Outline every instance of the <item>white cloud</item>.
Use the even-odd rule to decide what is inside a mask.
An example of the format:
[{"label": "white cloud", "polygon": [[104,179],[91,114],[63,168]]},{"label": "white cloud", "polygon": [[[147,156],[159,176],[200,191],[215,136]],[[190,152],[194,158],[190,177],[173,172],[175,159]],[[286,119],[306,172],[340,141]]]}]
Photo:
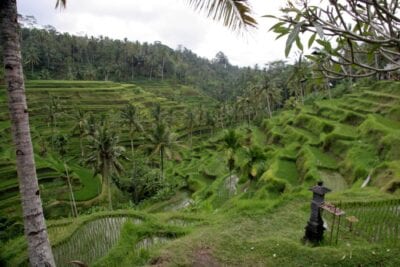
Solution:
[{"label": "white cloud", "polygon": [[[190,49],[201,56],[211,58],[219,51],[223,51],[233,64],[244,66],[257,64],[262,65],[271,60],[284,59],[284,40],[275,41],[275,34],[266,32],[275,21],[258,18],[260,24],[257,30],[253,30],[244,37],[232,32],[217,22],[212,21],[201,14],[196,13],[187,4],[185,0],[148,0],[144,1],[134,0],[67,0],[67,10],[54,10],[55,0],[42,0],[40,1],[18,1],[19,12],[25,15],[34,15],[38,20],[39,24],[45,25],[49,24],[55,26],[60,32],[69,32],[73,34],[81,33],[97,36],[101,35],[119,39],[127,38],[132,41],[150,42],[161,41],[172,48],[176,48],[180,44]],[[251,3],[258,16],[266,14],[276,13],[284,1],[252,0]]]}]

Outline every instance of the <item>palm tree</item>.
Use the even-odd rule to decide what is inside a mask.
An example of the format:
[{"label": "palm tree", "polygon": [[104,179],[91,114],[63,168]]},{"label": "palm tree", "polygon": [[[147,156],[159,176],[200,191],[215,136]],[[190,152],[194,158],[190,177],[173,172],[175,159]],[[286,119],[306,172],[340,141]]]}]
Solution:
[{"label": "palm tree", "polygon": [[82,159],[85,157],[83,143],[83,138],[85,134],[85,125],[87,125],[86,114],[83,110],[79,108],[74,108],[75,112],[74,117],[73,115],[76,124],[75,125],[72,131],[72,133],[75,133],[77,131],[79,132],[79,136],[80,144],[81,155]]},{"label": "palm tree", "polygon": [[243,164],[242,169],[243,172],[249,179],[251,181],[255,180],[258,175],[264,170],[265,162],[267,158],[266,156],[260,147],[256,146],[253,146],[249,147],[245,147],[244,149],[246,157],[245,163]]},{"label": "palm tree", "polygon": [[160,123],[161,121],[162,114],[161,111],[161,107],[160,103],[157,102],[152,110],[152,115],[156,121],[156,123]]},{"label": "palm tree", "polygon": [[[29,258],[31,266],[55,266],[54,259],[48,237],[44,219],[42,205],[40,197],[33,152],[32,142],[30,133],[28,109],[26,101],[25,88],[22,65],[17,6],[16,0],[2,0],[0,3],[0,30],[3,52],[3,64],[5,68],[4,76],[7,86],[8,104],[9,108],[13,140],[16,152],[16,162],[20,188],[26,239],[28,243]],[[247,1],[238,0],[222,1],[214,0],[214,5],[209,1],[192,0],[191,3],[200,10],[206,10],[213,11],[208,14],[215,19],[223,20],[225,24],[233,29],[239,29],[249,26],[255,26],[257,22],[250,16],[250,10],[247,5]],[[56,7],[65,7],[67,0],[57,0]],[[218,2],[225,3],[217,5]]]},{"label": "palm tree", "polygon": [[279,90],[274,82],[269,77],[265,76],[264,76],[261,81],[260,80],[258,86],[260,93],[260,98],[266,105],[268,114],[271,119],[272,115],[272,112],[275,105],[276,104],[280,102],[281,98],[280,90]]},{"label": "palm tree", "polygon": [[51,143],[53,150],[54,148],[54,140],[53,140],[55,136],[55,129],[57,126],[57,118],[61,109],[61,108],[58,97],[50,96],[49,102],[46,106],[47,112],[47,121],[48,125],[51,129]]},{"label": "palm tree", "polygon": [[26,51],[25,60],[26,65],[27,64],[30,65],[31,69],[31,75],[33,78],[34,70],[34,66],[40,63],[40,60],[37,49],[35,47],[31,46],[30,45]]},{"label": "palm tree", "polygon": [[207,111],[206,116],[206,123],[208,127],[209,125],[210,129],[210,134],[213,135],[215,126],[216,124],[215,116],[211,111]]},{"label": "palm tree", "polygon": [[90,112],[86,120],[85,121],[84,127],[85,135],[90,136],[94,136],[97,130],[98,124],[96,120],[96,117],[91,113]]},{"label": "palm tree", "polygon": [[58,135],[53,136],[54,148],[62,158],[66,155],[67,152],[66,147],[68,142],[68,138],[66,135],[58,133],[60,134],[56,134]]},{"label": "palm tree", "polygon": [[66,174],[68,187],[70,192],[71,205],[72,215],[77,218],[78,214],[75,199],[69,174],[69,170],[67,165],[65,156],[67,151],[66,152],[66,147],[68,143],[68,136],[67,136],[63,134],[59,134],[54,137],[54,146],[57,151],[61,157],[63,161],[64,169]]},{"label": "palm tree", "polygon": [[247,27],[256,27],[258,22],[252,17],[250,8],[247,0],[187,0],[191,6],[193,6],[196,10],[205,11],[207,15],[215,20],[221,20],[225,26],[234,30],[239,31]]},{"label": "palm tree", "polygon": [[230,186],[231,186],[232,176],[232,172],[235,166],[235,153],[236,151],[240,146],[239,136],[234,129],[230,129],[226,131],[225,131],[224,135],[222,138],[222,147],[226,152],[227,160],[227,164],[229,171]]},{"label": "palm tree", "polygon": [[305,90],[305,84],[304,84],[308,79],[311,74],[310,73],[310,65],[303,61],[303,59],[302,55],[300,55],[298,60],[296,61],[291,69],[291,72],[289,77],[288,78],[288,86],[290,89],[291,93],[294,93],[297,101],[302,101],[300,102],[304,104]]},{"label": "palm tree", "polygon": [[120,161],[124,156],[124,152],[125,150],[123,146],[118,145],[119,139],[115,131],[110,128],[107,123],[102,124],[104,125],[100,125],[98,129],[94,135],[89,137],[87,149],[88,154],[87,155],[86,163],[94,168],[95,174],[101,174],[103,181],[103,185],[107,185],[108,193],[109,205],[109,209],[112,210],[111,183],[111,176],[115,174],[119,174],[123,171],[123,167]]},{"label": "palm tree", "polygon": [[194,113],[190,110],[192,109],[188,109],[187,113],[187,126],[189,131],[190,143],[190,147],[192,150],[192,145],[193,129],[195,117]]},{"label": "palm tree", "polygon": [[204,119],[204,110],[202,104],[199,104],[198,108],[197,109],[197,121],[198,125],[200,128],[200,130]]},{"label": "palm tree", "polygon": [[245,96],[241,96],[237,97],[237,101],[236,102],[238,109],[243,111],[243,113],[242,118],[246,120],[247,120],[248,125],[250,125],[250,115],[251,117],[250,110],[250,102],[251,104],[250,97],[246,95]]},{"label": "palm tree", "polygon": [[131,104],[127,104],[121,111],[120,115],[122,119],[123,123],[129,127],[129,133],[131,149],[132,162],[133,162],[134,152],[134,147],[133,142],[134,132],[139,130],[143,132],[143,128],[140,122],[139,114],[138,110],[135,106]]},{"label": "palm tree", "polygon": [[160,158],[160,174],[162,179],[164,179],[164,158],[166,155],[168,159],[174,158],[179,160],[180,158],[179,154],[176,152],[177,148],[182,146],[177,139],[177,134],[170,132],[167,126],[163,122],[159,122],[154,125],[152,133],[148,137],[148,141],[151,147],[153,155],[159,154]]}]

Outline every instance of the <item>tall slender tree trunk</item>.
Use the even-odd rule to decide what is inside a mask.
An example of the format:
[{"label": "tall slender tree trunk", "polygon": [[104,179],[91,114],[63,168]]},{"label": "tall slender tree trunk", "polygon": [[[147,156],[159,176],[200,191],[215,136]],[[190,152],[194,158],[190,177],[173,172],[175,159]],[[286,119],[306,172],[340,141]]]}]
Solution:
[{"label": "tall slender tree trunk", "polygon": [[111,183],[111,178],[108,171],[108,169],[109,171],[108,164],[104,167],[102,174],[103,179],[103,183],[107,183],[108,190],[108,194],[109,210],[111,211],[113,210],[112,201]]},{"label": "tall slender tree trunk", "polygon": [[193,127],[191,124],[190,129],[190,148],[192,151],[193,139]]},{"label": "tall slender tree trunk", "polygon": [[64,168],[66,172],[67,180],[70,193],[71,198],[72,212],[72,213],[74,217],[78,217],[78,213],[76,205],[76,203],[72,187],[72,184],[70,178],[67,164],[64,161]]},{"label": "tall slender tree trunk", "polygon": [[162,61],[162,71],[161,69],[162,82],[164,79],[164,71],[165,63],[165,59],[163,56]]},{"label": "tall slender tree trunk", "polygon": [[133,169],[135,170],[136,165],[135,167],[134,151],[133,136],[133,130],[131,130],[130,133],[130,137],[131,153],[132,161]]},{"label": "tall slender tree trunk", "polygon": [[152,80],[152,76],[153,66],[151,66],[150,71],[149,79]]},{"label": "tall slender tree trunk", "polygon": [[267,97],[267,107],[268,113],[270,118],[272,118],[272,114],[271,107],[270,98],[268,94]]},{"label": "tall slender tree trunk", "polygon": [[0,3],[0,31],[3,49],[5,72],[5,78],[7,86],[8,103],[12,129],[12,136],[16,151],[16,161],[24,223],[24,231],[27,239],[29,259],[32,266],[55,266],[53,255],[47,233],[39,191],[30,132],[28,110],[25,93],[19,35],[19,27],[17,17],[17,9],[16,0],[2,0]]},{"label": "tall slender tree trunk", "polygon": [[160,149],[160,167],[161,175],[161,179],[164,180],[164,150],[162,146]]},{"label": "tall slender tree trunk", "polygon": [[84,133],[81,129],[80,132],[80,138],[79,136],[80,140],[80,144],[81,156],[83,160],[85,155],[84,154],[83,139],[83,135]]},{"label": "tall slender tree trunk", "polygon": [[247,107],[248,119],[247,117],[248,121],[248,127],[250,124],[250,115],[251,117],[250,112],[250,105],[251,104],[247,103]]},{"label": "tall slender tree trunk", "polygon": [[131,65],[132,63],[131,74],[131,80],[133,81],[134,72],[135,68],[133,64],[133,59],[134,59],[132,55],[132,61]]}]

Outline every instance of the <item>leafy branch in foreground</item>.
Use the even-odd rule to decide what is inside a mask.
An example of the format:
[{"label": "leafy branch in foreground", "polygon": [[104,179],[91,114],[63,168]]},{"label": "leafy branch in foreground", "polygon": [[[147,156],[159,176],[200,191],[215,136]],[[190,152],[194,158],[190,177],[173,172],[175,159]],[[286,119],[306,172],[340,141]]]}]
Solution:
[{"label": "leafy branch in foreground", "polygon": [[281,9],[281,16],[265,15],[279,21],[269,29],[278,34],[277,39],[287,35],[285,54],[288,56],[294,43],[303,52],[304,48],[300,36],[304,33],[311,34],[308,41],[308,48],[312,47],[315,42],[319,45],[307,58],[315,62],[322,73],[329,78],[360,77],[365,77],[377,74],[394,72],[400,69],[400,22],[398,0],[335,0],[327,1],[323,0],[317,5],[308,0],[299,0],[294,5],[291,1],[287,1],[287,6]]}]

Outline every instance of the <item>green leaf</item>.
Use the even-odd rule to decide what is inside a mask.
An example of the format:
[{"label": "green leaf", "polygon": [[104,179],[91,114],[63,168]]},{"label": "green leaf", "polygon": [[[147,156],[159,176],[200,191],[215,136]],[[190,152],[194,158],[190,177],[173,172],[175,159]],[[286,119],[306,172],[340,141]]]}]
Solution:
[{"label": "green leaf", "polygon": [[264,15],[261,17],[270,18],[278,19],[276,16],[272,15]]},{"label": "green leaf", "polygon": [[276,28],[278,28],[282,27],[285,23],[286,22],[279,22],[277,23],[271,27],[268,31],[270,31]]},{"label": "green leaf", "polygon": [[310,38],[308,42],[308,48],[312,48],[311,47],[314,42],[316,37],[316,33],[314,33]]},{"label": "green leaf", "polygon": [[278,33],[288,33],[289,31],[289,29],[285,27],[281,26],[277,25],[279,26],[277,26],[273,28],[273,32]]},{"label": "green leaf", "polygon": [[295,12],[296,13],[300,13],[302,12],[298,9],[293,7],[291,8],[282,8],[281,11],[285,13]]},{"label": "green leaf", "polygon": [[323,47],[328,53],[332,53],[332,48],[330,42],[325,40],[318,40],[320,39],[316,40],[316,42],[322,46],[323,46]]},{"label": "green leaf", "polygon": [[340,65],[338,64],[334,64],[332,68],[334,70],[332,71],[339,72],[339,74],[342,70]]},{"label": "green leaf", "polygon": [[291,33],[290,33],[286,42],[285,53],[286,58],[289,54],[294,41],[295,41],[299,34],[302,26],[304,23],[304,21],[302,22],[297,23]]},{"label": "green leaf", "polygon": [[284,33],[283,33],[279,35],[274,39],[277,40],[286,35],[288,32]]},{"label": "green leaf", "polygon": [[322,25],[321,25],[317,23],[313,23],[314,26],[320,38],[323,39],[324,37],[324,35]]},{"label": "green leaf", "polygon": [[296,39],[296,44],[299,49],[299,50],[303,51],[303,46],[299,37],[298,35]]}]

